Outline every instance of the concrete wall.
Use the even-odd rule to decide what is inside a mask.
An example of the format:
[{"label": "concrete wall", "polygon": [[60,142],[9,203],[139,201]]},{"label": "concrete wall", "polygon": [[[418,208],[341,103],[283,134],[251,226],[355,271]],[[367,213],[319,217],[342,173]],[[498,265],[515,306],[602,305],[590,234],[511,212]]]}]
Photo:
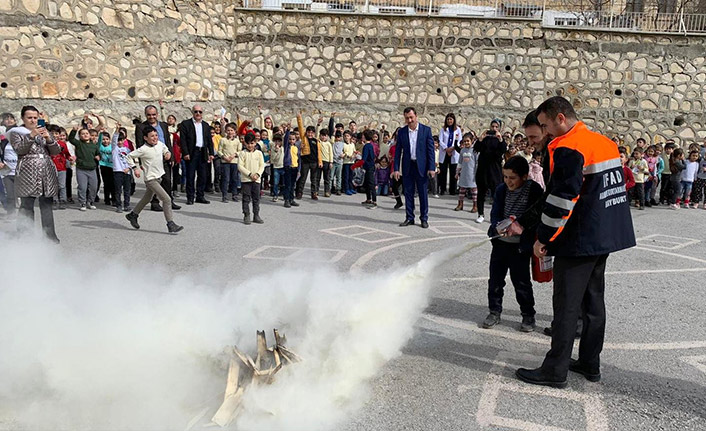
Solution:
[{"label": "concrete wall", "polygon": [[568,97],[586,121],[608,134],[620,134],[629,139],[647,135],[678,136],[687,141],[706,136],[704,110],[706,83],[706,38],[548,29],[530,21],[397,17],[268,12],[237,9],[231,1],[91,1],[4,0],[0,5],[0,110],[16,111],[27,102],[46,110],[57,123],[76,121],[88,109],[124,122],[141,114],[144,104],[166,99],[168,110],[185,118],[193,101],[206,101],[207,117],[223,105],[231,111],[236,108],[245,116],[254,114],[259,103],[275,115],[276,121],[288,121],[300,109],[310,118],[335,111],[363,122],[387,123],[390,127],[401,123],[401,111],[406,104],[415,106],[424,120],[438,128],[447,112],[455,112],[467,128],[484,129],[492,116],[505,119],[510,126],[517,126],[528,110],[555,93]]}]

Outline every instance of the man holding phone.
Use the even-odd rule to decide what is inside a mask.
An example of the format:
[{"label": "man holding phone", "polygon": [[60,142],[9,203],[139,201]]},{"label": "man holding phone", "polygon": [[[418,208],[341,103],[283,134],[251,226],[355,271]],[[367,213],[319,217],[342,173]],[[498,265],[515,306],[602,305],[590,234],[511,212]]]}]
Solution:
[{"label": "man holding phone", "polygon": [[23,106],[21,113],[23,126],[11,129],[8,134],[10,144],[18,157],[15,182],[16,194],[21,200],[18,222],[18,233],[25,233],[34,226],[34,208],[35,200],[39,199],[42,227],[47,238],[54,242],[59,243],[55,231],[53,215],[53,199],[59,193],[57,172],[50,157],[61,153],[61,148],[46,128],[46,122],[43,118],[39,118],[39,110],[33,106]]}]

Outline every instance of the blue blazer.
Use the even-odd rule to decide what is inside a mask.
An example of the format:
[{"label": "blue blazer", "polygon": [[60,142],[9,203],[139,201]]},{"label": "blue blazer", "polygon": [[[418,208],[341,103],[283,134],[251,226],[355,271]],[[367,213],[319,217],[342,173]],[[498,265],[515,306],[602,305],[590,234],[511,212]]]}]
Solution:
[{"label": "blue blazer", "polygon": [[[434,146],[431,128],[420,123],[418,123],[418,130],[416,152],[416,159],[419,176],[426,177],[428,171],[435,171],[436,169]],[[411,154],[409,138],[409,127],[405,126],[399,130],[397,136],[394,166],[394,171],[400,171],[400,163],[401,163],[403,175],[411,171]]]}]

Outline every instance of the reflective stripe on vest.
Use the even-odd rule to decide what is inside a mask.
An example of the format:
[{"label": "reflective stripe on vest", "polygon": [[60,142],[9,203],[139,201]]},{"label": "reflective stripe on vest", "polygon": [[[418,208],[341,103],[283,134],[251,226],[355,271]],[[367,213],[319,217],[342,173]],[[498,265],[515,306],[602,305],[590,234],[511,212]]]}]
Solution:
[{"label": "reflective stripe on vest", "polygon": [[623,166],[622,165],[619,157],[615,159],[611,159],[589,165],[585,165],[583,169],[584,175],[595,174]]}]

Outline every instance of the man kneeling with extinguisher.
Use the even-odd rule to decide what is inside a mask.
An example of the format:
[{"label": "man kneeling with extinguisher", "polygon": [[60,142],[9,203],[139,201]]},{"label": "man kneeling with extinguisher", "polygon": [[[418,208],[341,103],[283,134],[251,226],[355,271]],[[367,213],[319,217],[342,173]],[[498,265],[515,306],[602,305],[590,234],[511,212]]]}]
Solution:
[{"label": "man kneeling with extinguisher", "polygon": [[543,189],[538,183],[528,179],[529,165],[524,157],[515,156],[506,161],[502,171],[504,182],[495,190],[488,235],[493,238],[490,262],[488,288],[489,314],[482,324],[482,328],[490,328],[499,323],[501,314],[506,275],[509,269],[511,279],[522,314],[522,323],[519,330],[525,332],[532,332],[535,327],[535,304],[529,268],[533,245],[536,238],[536,228],[525,229],[520,236],[505,235],[505,230],[515,218],[520,216],[542,199]]},{"label": "man kneeling with extinguisher", "polygon": [[[617,145],[606,137],[591,131],[579,120],[570,102],[561,97],[552,97],[541,104],[536,111],[541,127],[553,138],[549,146],[551,177],[541,212],[534,252],[537,257],[554,256],[553,326],[551,347],[541,367],[534,369],[518,369],[516,375],[520,380],[532,384],[564,388],[567,384],[568,370],[581,374],[590,381],[600,381],[600,354],[603,347],[606,320],[604,299],[606,262],[609,254],[635,245],[635,238]],[[580,315],[584,321],[577,360],[571,360],[575,330]],[[522,230],[516,225],[527,226],[532,225],[528,211],[526,216],[509,227],[506,233],[511,234]]]}]

